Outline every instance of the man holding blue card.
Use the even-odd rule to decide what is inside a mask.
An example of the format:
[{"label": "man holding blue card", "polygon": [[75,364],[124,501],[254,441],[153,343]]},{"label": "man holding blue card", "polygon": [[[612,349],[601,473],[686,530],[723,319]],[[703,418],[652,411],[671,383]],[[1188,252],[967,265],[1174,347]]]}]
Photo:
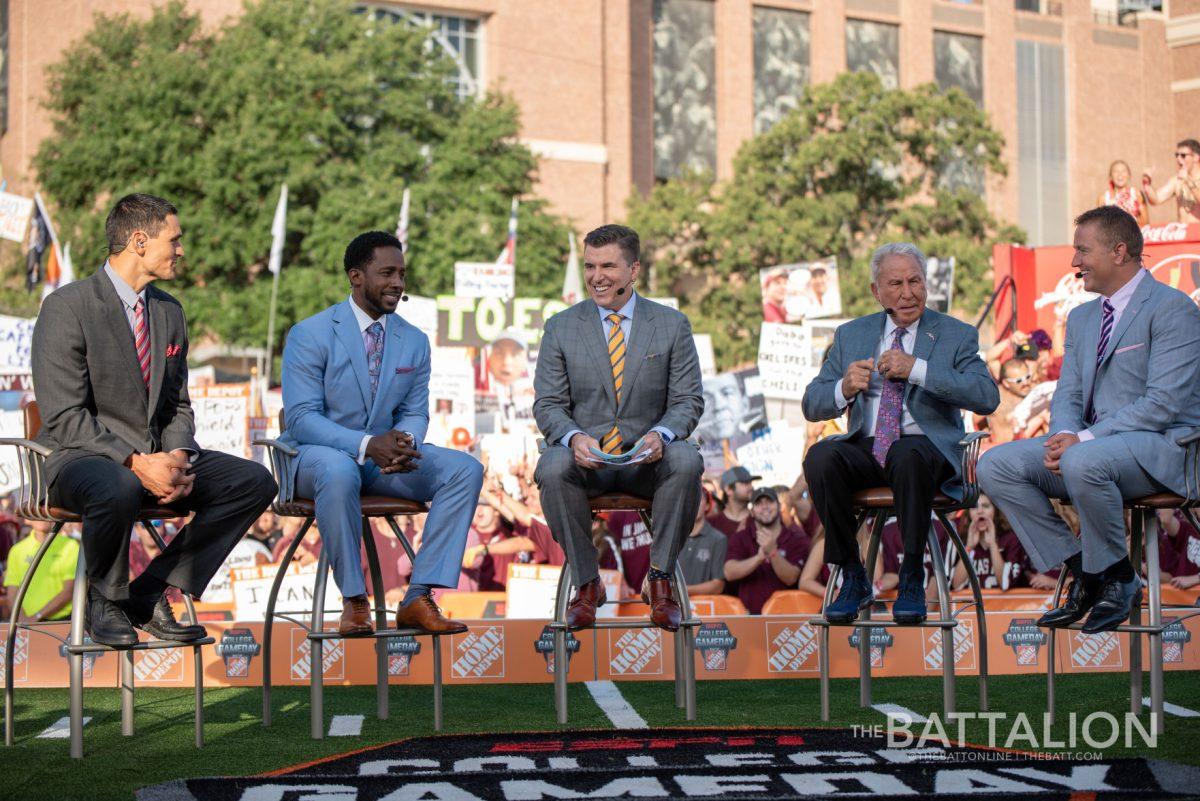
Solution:
[{"label": "man holding blue card", "polygon": [[642,588],[654,624],[671,632],[678,628],[682,615],[672,591],[674,564],[698,511],[703,463],[698,451],[686,441],[704,411],[700,367],[689,322],[682,313],[638,296],[633,288],[640,271],[638,235],[631,228],[606,224],[584,237],[584,280],[591,297],[547,320],[535,372],[534,418],[548,443],[535,472],[548,525],[565,551],[579,589],[569,604],[566,621],[572,631],[593,625],[597,608],[606,601],[592,538],[589,497],[616,490],[652,499],[653,538],[650,572]]}]

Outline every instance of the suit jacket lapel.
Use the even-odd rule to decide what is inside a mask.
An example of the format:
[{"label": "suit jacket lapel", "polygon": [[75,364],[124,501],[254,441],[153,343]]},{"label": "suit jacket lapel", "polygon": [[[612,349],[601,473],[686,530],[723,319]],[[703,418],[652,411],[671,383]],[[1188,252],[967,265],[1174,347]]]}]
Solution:
[{"label": "suit jacket lapel", "polygon": [[[915,358],[928,361],[932,353],[940,331],[940,321],[937,312],[927,308],[922,314],[915,334],[916,338],[914,344],[912,354]],[[905,392],[905,403],[916,388],[916,384],[908,383]]]},{"label": "suit jacket lapel", "polygon": [[119,358],[125,362],[124,372],[131,383],[131,388],[140,402],[145,403],[147,399],[145,386],[137,357],[133,335],[122,301],[104,270],[99,270],[91,280],[95,281],[96,300],[100,308],[100,316],[117,347]]},{"label": "suit jacket lapel", "polygon": [[[616,406],[615,386],[612,376],[612,367],[608,356],[604,330],[596,304],[594,302],[581,304],[579,308],[579,322],[581,338],[585,346],[596,362],[600,377],[600,381],[612,405]],[[628,342],[626,363],[628,363]]]},{"label": "suit jacket lapel", "polygon": [[1088,303],[1087,314],[1081,318],[1081,322],[1084,326],[1084,331],[1080,343],[1080,351],[1077,358],[1082,359],[1082,402],[1085,410],[1089,400],[1092,396],[1097,367],[1096,350],[1098,349],[1101,305],[1102,300],[1096,299]]},{"label": "suit jacket lapel", "polygon": [[623,392],[620,408],[624,408],[627,404],[634,384],[650,343],[653,339],[657,320],[656,311],[644,298],[639,297],[634,306],[634,314],[626,349],[623,384]]},{"label": "suit jacket lapel", "polygon": [[145,294],[147,317],[149,322],[151,373],[147,411],[148,419],[152,419],[156,411],[164,377],[166,358],[165,349],[168,343],[167,316],[165,305],[155,297],[152,287],[148,287]]},{"label": "suit jacket lapel", "polygon": [[1122,313],[1107,346],[1103,357],[1100,362],[1101,366],[1109,359],[1141,308],[1149,297],[1153,289],[1154,278],[1148,274],[1143,276]]},{"label": "suit jacket lapel", "polygon": [[[388,317],[385,329],[384,348],[379,380],[375,398],[368,419],[369,423],[373,421],[376,415],[386,410],[382,409],[381,405],[392,380],[395,376],[395,371],[403,343],[403,335],[399,318],[392,313]],[[369,371],[368,373],[368,390],[369,388]]]},{"label": "suit jacket lapel", "polygon": [[363,407],[369,415],[372,404],[371,391],[365,349],[361,332],[358,327],[356,318],[349,306],[349,300],[338,305],[333,315],[335,334],[348,353],[363,400]]}]

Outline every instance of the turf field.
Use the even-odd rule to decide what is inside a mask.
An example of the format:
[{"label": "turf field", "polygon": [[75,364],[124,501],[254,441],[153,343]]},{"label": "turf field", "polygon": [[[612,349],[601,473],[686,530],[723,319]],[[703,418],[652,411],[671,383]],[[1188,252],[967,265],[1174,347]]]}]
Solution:
[{"label": "turf field", "polygon": [[[429,687],[392,686],[390,721],[374,719],[374,686],[327,689],[326,726],[333,715],[365,715],[360,735],[310,740],[307,688],[276,687],[274,726],[266,730],[260,724],[261,698],[259,691],[232,687],[206,691],[206,748],[192,748],[191,690],[139,689],[135,737],[122,737],[117,690],[89,690],[85,697],[85,760],[70,760],[66,739],[44,739],[36,736],[66,715],[67,690],[18,690],[16,697],[17,744],[0,750],[0,799],[131,799],[134,789],[180,777],[251,775],[410,736],[432,734]],[[741,682],[703,681],[698,684],[698,726],[820,726],[817,681],[809,680]],[[556,729],[550,684],[452,687],[445,689],[445,728],[447,732],[540,731]],[[1121,717],[1128,708],[1128,677],[1124,674],[1060,676],[1057,736],[1065,735],[1068,713],[1104,710]],[[1155,749],[1124,749],[1122,741],[1104,753],[1109,756],[1146,756],[1200,766],[1200,717],[1166,716],[1166,731]],[[995,676],[991,682],[991,711],[1028,714],[1040,738],[1045,684],[1041,677]],[[621,682],[617,686],[625,700],[652,726],[687,726],[669,682]],[[874,679],[874,702],[897,704],[923,715],[941,710],[941,683],[938,677]],[[881,712],[858,708],[857,678],[833,681],[831,726],[884,724]],[[571,728],[609,729],[614,726],[583,685],[570,686]],[[1200,710],[1200,672],[1171,672],[1166,675],[1167,701],[1187,710]],[[978,701],[975,677],[958,677],[958,709],[970,712]],[[967,728],[968,742],[986,743],[986,723],[973,720]]]}]

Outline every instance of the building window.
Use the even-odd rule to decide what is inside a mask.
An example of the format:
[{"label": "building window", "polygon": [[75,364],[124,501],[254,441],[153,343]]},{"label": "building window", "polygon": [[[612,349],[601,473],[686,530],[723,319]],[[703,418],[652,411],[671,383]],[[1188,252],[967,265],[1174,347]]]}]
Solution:
[{"label": "building window", "polygon": [[655,0],[653,7],[654,164],[655,177],[661,179],[675,177],[686,169],[715,171],[716,159],[715,37],[713,3],[708,0]]},{"label": "building window", "polygon": [[1067,241],[1069,215],[1066,142],[1064,57],[1062,45],[1018,40],[1016,44],[1018,148],[1018,171],[1020,210],[1020,224],[1025,229],[1029,244],[1034,246],[1060,244]]},{"label": "building window", "polygon": [[982,37],[934,31],[935,78],[938,85],[943,90],[959,88],[978,105],[983,106],[983,42]]},{"label": "building window", "polygon": [[803,87],[810,82],[810,15],[805,12],[756,7],[754,11],[753,29],[754,51],[754,132],[758,134],[766,131],[785,115],[797,107]]},{"label": "building window", "polygon": [[895,89],[899,87],[899,26],[890,24],[851,19],[846,22],[846,48],[847,70],[873,72],[879,76],[885,89]]},{"label": "building window", "polygon": [[401,21],[429,29],[428,46],[441,48],[457,66],[457,73],[450,79],[461,99],[481,95],[483,84],[481,53],[482,27],[479,19],[475,18],[379,5],[368,5],[361,8],[373,18],[379,20]]}]

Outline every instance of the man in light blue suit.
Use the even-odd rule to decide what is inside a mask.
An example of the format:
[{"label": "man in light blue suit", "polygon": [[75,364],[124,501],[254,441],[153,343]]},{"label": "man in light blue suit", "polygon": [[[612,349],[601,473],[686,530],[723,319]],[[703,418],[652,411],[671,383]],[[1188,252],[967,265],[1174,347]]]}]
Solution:
[{"label": "man in light blue suit", "polygon": [[[1087,289],[1101,296],[1072,310],[1068,318],[1062,372],[1051,405],[1050,436],[1010,443],[987,451],[978,465],[982,490],[1004,511],[1039,572],[1065,562],[1074,579],[1065,603],[1043,615],[1038,625],[1065,626],[1087,617],[1083,632],[1113,631],[1140,601],[1141,584],[1126,551],[1123,500],[1168,491],[1186,495],[1183,449],[1175,442],[1200,424],[1200,312],[1185,294],[1159,282],[1141,264],[1143,237],[1134,217],[1116,207],[1099,207],[1077,217],[1072,265]],[[1049,498],[1070,499],[1079,515],[1082,536],[1078,541],[1050,506]]]},{"label": "man in light blue suit", "polygon": [[813,446],[804,459],[804,470],[818,515],[826,530],[825,561],[842,567],[844,580],[838,596],[823,612],[830,623],[847,624],[873,599],[873,589],[860,559],[852,501],[855,491],[888,485],[893,491],[904,550],[893,617],[897,623],[916,624],[926,618],[923,559],[934,496],[938,491],[961,498],[960,466],[964,408],[985,416],[999,405],[999,391],[978,354],[978,336],[975,328],[926,307],[925,256],[911,243],[889,243],[878,248],[871,258],[872,292],[884,310],[839,326],[824,365],[803,394],[803,412],[810,421],[834,419],[851,410],[847,434],[826,439]]},{"label": "man in light blue suit", "polygon": [[441,633],[467,630],[444,617],[430,596],[431,588],[457,586],[467,534],[482,486],[483,470],[479,462],[467,454],[426,444],[431,349],[426,335],[394,312],[399,301],[404,300],[406,265],[399,240],[385,232],[369,232],[356,237],[345,251],[344,266],[352,288],[349,299],[295,325],[289,332],[283,359],[283,393],[286,429],[280,440],[299,448],[293,479],[299,496],[315,498],[317,525],[345,603],[339,629],[343,635],[368,634],[373,630],[360,559],[361,525],[360,494],[383,495],[432,502],[408,590],[397,611],[397,626]]}]

